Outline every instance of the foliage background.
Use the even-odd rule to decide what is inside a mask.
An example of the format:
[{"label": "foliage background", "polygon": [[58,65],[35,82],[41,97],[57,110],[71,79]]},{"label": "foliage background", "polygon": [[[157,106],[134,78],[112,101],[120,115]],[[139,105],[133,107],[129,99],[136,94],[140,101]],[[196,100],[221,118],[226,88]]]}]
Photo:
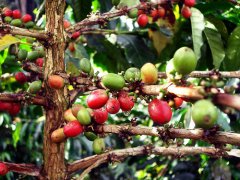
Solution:
[{"label": "foliage background", "polygon": [[[126,16],[110,22],[104,29],[110,29],[117,34],[106,35],[98,34],[84,36],[76,43],[76,52],[72,53],[66,50],[66,59],[67,71],[75,72],[73,65],[78,66],[79,58],[88,57],[100,73],[107,72],[120,72],[132,66],[141,67],[144,63],[149,62],[157,64],[160,72],[165,70],[166,61],[171,59],[176,49],[183,46],[193,47],[199,59],[197,69],[202,70],[217,68],[221,70],[239,70],[240,64],[239,38],[240,34],[240,7],[224,0],[215,0],[203,1],[199,0],[194,10],[191,20],[185,20],[179,16],[182,3],[178,3],[173,9],[176,19],[175,24],[170,24],[167,19],[151,25],[144,29],[138,27],[135,19],[131,19]],[[151,155],[152,156],[132,157],[121,163],[101,166],[93,170],[89,177],[91,179],[203,179],[240,179],[240,161],[236,158],[220,159],[210,158],[205,155],[178,159],[177,157],[162,157]],[[23,105],[21,113],[16,117],[11,117],[5,113],[0,113],[0,130],[1,134],[0,147],[0,160],[19,163],[27,162],[42,165],[42,148],[44,116],[41,108],[33,105],[29,106]],[[98,12],[106,12],[113,8],[111,0],[67,0],[65,18],[74,23],[86,18],[88,14]],[[138,123],[150,127],[154,125],[148,116],[147,108],[139,101],[131,113],[120,113],[109,117],[108,124],[120,124],[129,123],[134,117]],[[92,154],[91,142],[82,136],[68,140],[66,144],[66,160],[72,161],[88,156]],[[110,135],[105,138],[108,147],[115,149],[130,147],[151,143],[166,146],[159,137],[136,136],[130,141],[123,139],[116,135]],[[4,1],[11,8],[20,8],[26,12],[33,13],[37,18],[37,23],[43,27],[45,22],[44,9],[39,8],[43,2],[39,0],[29,2],[25,9],[22,5],[24,1]],[[188,128],[192,128],[190,112],[191,104],[185,103],[183,107],[175,111],[171,125]],[[239,113],[235,112],[229,115],[219,112],[220,116],[218,123],[224,131],[240,132]],[[8,48],[0,52],[0,74],[13,73],[21,70],[20,64],[10,60],[6,60]],[[14,81],[14,77],[6,80],[0,80],[0,92],[6,91],[17,92],[22,88],[26,89],[27,85],[23,86]],[[178,141],[186,145],[207,146],[205,142],[188,140]],[[29,177],[24,177],[9,172],[6,179],[32,179]],[[230,85],[239,83],[237,78],[225,82]],[[21,44],[21,48],[31,51],[31,45]],[[77,100],[77,102],[85,103],[85,95]],[[193,79],[194,84],[198,84],[199,80]],[[27,42],[27,38],[22,38],[21,42]]]}]

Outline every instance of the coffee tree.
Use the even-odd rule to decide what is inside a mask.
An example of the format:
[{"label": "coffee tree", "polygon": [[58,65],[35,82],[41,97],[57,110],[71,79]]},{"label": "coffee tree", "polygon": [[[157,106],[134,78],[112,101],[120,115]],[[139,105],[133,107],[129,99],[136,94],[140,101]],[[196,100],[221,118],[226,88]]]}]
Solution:
[{"label": "coffee tree", "polygon": [[[120,164],[127,159],[129,165],[142,163],[146,171],[135,170],[139,179],[156,178],[169,174],[174,159],[198,157],[197,161],[212,163],[209,157],[217,159],[237,159],[239,155],[240,136],[238,132],[239,123],[237,119],[240,108],[239,85],[239,34],[239,3],[235,1],[197,1],[193,0],[175,1],[162,0],[150,1],[127,0],[99,1],[82,1],[46,0],[38,11],[35,19],[29,14],[22,15],[20,10],[2,7],[0,21],[0,44],[1,56],[0,60],[1,86],[0,98],[2,149],[0,168],[0,176],[11,178],[17,177],[15,173],[31,176],[41,179],[59,180],[73,177],[84,178],[98,167],[108,163],[120,163],[117,173],[110,178],[119,178],[118,173],[124,178],[129,178],[125,165]],[[227,179],[229,171],[223,164],[221,177]],[[31,154],[33,159],[22,157],[22,153]],[[135,156],[145,158],[136,160]],[[41,109],[45,114],[41,117]],[[27,159],[32,162],[22,162]],[[196,172],[203,176],[204,173]],[[98,179],[103,178],[98,174]]]}]

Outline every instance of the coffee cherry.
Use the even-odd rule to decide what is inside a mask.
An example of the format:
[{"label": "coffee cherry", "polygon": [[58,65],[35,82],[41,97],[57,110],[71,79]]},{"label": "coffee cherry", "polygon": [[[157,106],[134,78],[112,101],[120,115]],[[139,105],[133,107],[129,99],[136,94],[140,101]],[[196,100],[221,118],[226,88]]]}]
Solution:
[{"label": "coffee cherry", "polygon": [[70,52],[74,52],[75,50],[75,46],[73,42],[70,42],[68,46],[68,48]]},{"label": "coffee cherry", "polygon": [[94,141],[97,137],[97,135],[92,132],[84,132],[85,137],[90,141]]},{"label": "coffee cherry", "polygon": [[27,82],[27,78],[25,74],[22,72],[17,72],[15,75],[15,77],[16,81],[20,83],[21,84],[25,84],[23,83]]},{"label": "coffee cherry", "polygon": [[66,137],[73,137],[77,136],[83,132],[83,128],[80,123],[76,120],[77,121],[72,121],[68,122],[68,124],[64,126],[63,131]]},{"label": "coffee cherry", "polygon": [[161,125],[164,124],[168,123],[171,119],[172,115],[172,111],[170,107],[167,102],[158,99],[154,99],[149,103],[148,107],[148,111],[151,119],[156,123]]},{"label": "coffee cherry", "polygon": [[173,99],[174,101],[175,108],[179,108],[182,104],[183,103],[183,99],[179,97],[176,97]]},{"label": "coffee cherry", "polygon": [[26,59],[27,57],[28,52],[26,50],[22,49],[19,50],[17,56],[19,61],[20,60],[21,61]]},{"label": "coffee cherry", "polygon": [[38,52],[38,56],[41,58],[45,57],[45,51],[43,46],[39,46],[35,48],[35,52],[36,50]]},{"label": "coffee cherry", "polygon": [[145,14],[144,10],[140,9],[139,8],[137,15],[140,16],[141,14]]},{"label": "coffee cherry", "polygon": [[29,14],[25,14],[22,18],[22,22],[26,23],[30,21],[32,21],[32,16]]},{"label": "coffee cherry", "polygon": [[3,163],[0,163],[0,175],[3,176],[7,174],[9,170],[8,171],[8,167]]},{"label": "coffee cherry", "polygon": [[28,89],[27,92],[34,94],[35,94],[40,90],[42,86],[42,83],[39,79],[38,81],[34,81],[30,84]]},{"label": "coffee cherry", "polygon": [[64,29],[66,29],[70,27],[71,25],[71,24],[68,20],[64,20],[63,23]]},{"label": "coffee cherry", "polygon": [[181,13],[183,17],[187,19],[191,17],[191,9],[187,6],[183,6],[181,10]]},{"label": "coffee cherry", "polygon": [[64,129],[62,128],[60,128],[52,132],[51,137],[52,142],[57,143],[63,142],[66,138],[65,134],[64,133]]},{"label": "coffee cherry", "polygon": [[33,28],[35,24],[33,21],[28,21],[30,22],[24,23],[24,26],[28,29]]},{"label": "coffee cherry", "polygon": [[27,59],[31,61],[33,61],[37,59],[38,57],[39,59],[39,55],[38,51],[30,51],[29,53],[28,51]]},{"label": "coffee cherry", "polygon": [[133,68],[128,68],[125,73],[124,75],[124,79],[128,82],[132,82],[139,81],[141,78],[141,73],[139,69],[137,68],[131,67]]},{"label": "coffee cherry", "polygon": [[108,95],[106,91],[101,89],[97,89],[99,90],[92,91],[90,95],[88,96],[87,100],[87,104],[89,108],[96,109],[103,107],[107,102],[108,100]]},{"label": "coffee cherry", "polygon": [[12,17],[15,19],[20,19],[21,17],[21,12],[20,11],[16,9],[17,10],[13,10],[12,13]]},{"label": "coffee cherry", "polygon": [[85,108],[80,104],[74,104],[71,109],[73,115],[77,118],[78,111],[79,111],[83,108]]},{"label": "coffee cherry", "polygon": [[134,99],[131,95],[130,97],[126,91],[122,91],[120,92],[119,92],[118,96],[118,100],[120,104],[120,109],[121,107],[122,111],[130,111],[134,106],[134,100],[132,99]]},{"label": "coffee cherry", "polygon": [[68,121],[73,121],[78,119],[72,114],[72,110],[70,109],[66,109],[68,110],[64,111],[64,119]]},{"label": "coffee cherry", "polygon": [[12,10],[8,8],[4,8],[3,11],[3,15],[6,17],[12,17],[13,12],[12,11]]},{"label": "coffee cherry", "polygon": [[100,154],[104,152],[105,150],[105,143],[103,138],[98,138],[94,140],[92,145],[93,149],[93,150],[96,154]]},{"label": "coffee cherry", "polygon": [[153,19],[153,21],[156,21],[158,19],[159,15],[158,14],[158,10],[157,9],[153,9],[152,11],[151,9],[151,14],[150,14]]},{"label": "coffee cherry", "polygon": [[157,82],[158,78],[158,72],[156,66],[151,63],[147,63],[143,65],[141,69],[141,74],[142,82],[146,84],[155,84]]},{"label": "coffee cherry", "polygon": [[105,87],[111,90],[118,90],[122,89],[125,85],[125,81],[123,77],[120,75],[112,73],[108,73],[108,74],[102,77],[102,82]]},{"label": "coffee cherry", "polygon": [[95,109],[93,112],[93,118],[96,123],[101,124],[103,124],[106,120],[107,122],[108,117],[108,113],[105,108],[101,108],[99,109]]},{"label": "coffee cherry", "polygon": [[194,1],[196,0],[184,0],[184,2],[185,6],[192,7],[194,6],[196,2]]},{"label": "coffee cherry", "polygon": [[148,18],[146,14],[142,14],[138,17],[137,21],[140,27],[145,27],[148,23]]},{"label": "coffee cherry", "polygon": [[12,103],[1,101],[0,102],[0,111],[7,111],[8,112],[12,107]]},{"label": "coffee cherry", "polygon": [[187,47],[181,47],[174,53],[173,60],[174,67],[176,71],[180,74],[185,75],[191,73],[196,68],[197,64],[197,59],[195,54],[192,49],[191,49]]},{"label": "coffee cherry", "polygon": [[23,24],[22,23],[21,19],[13,19],[10,24],[13,26],[19,27]]},{"label": "coffee cherry", "polygon": [[108,100],[106,104],[106,108],[107,112],[111,114],[115,114],[119,112],[120,108],[120,104],[118,100],[114,98],[112,98]]},{"label": "coffee cherry", "polygon": [[43,67],[44,61],[44,59],[42,58],[37,58],[35,64],[40,67]]},{"label": "coffee cherry", "polygon": [[81,125],[89,125],[91,122],[91,117],[89,111],[87,109],[83,107],[84,108],[81,108],[78,112],[77,116],[77,120],[79,121]]},{"label": "coffee cherry", "polygon": [[213,127],[216,122],[218,117],[218,113],[217,108],[213,105],[211,101],[207,100],[199,100],[193,105],[192,112],[192,118],[196,126],[197,127],[201,128],[208,129],[212,127]]},{"label": "coffee cherry", "polygon": [[64,87],[64,80],[61,76],[57,75],[52,75],[48,77],[48,83],[49,87],[53,88],[54,89],[60,89]]},{"label": "coffee cherry", "polygon": [[12,20],[12,18],[8,16],[4,17],[4,22],[6,23],[10,23]]},{"label": "coffee cherry", "polygon": [[13,116],[17,115],[20,111],[21,107],[22,106],[18,103],[12,103],[12,108],[8,110],[8,113]]},{"label": "coffee cherry", "polygon": [[160,17],[164,17],[166,13],[165,9],[161,7],[159,8],[158,9],[158,16]]},{"label": "coffee cherry", "polygon": [[73,38],[71,39],[76,39],[81,35],[80,31],[76,31],[78,32],[74,32],[71,37]]}]

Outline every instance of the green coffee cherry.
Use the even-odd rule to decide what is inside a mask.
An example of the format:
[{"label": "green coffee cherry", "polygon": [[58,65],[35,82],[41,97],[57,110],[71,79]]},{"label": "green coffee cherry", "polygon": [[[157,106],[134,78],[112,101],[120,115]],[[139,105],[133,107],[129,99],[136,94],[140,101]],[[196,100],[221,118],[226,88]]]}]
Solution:
[{"label": "green coffee cherry", "polygon": [[35,51],[37,51],[40,58],[45,57],[45,52],[44,47],[40,46],[38,47],[37,48],[36,46]]},{"label": "green coffee cherry", "polygon": [[13,19],[10,24],[13,26],[21,27],[20,26],[22,25],[22,21],[19,19]]},{"label": "green coffee cherry", "polygon": [[97,135],[92,132],[84,132],[85,137],[90,141],[94,141],[97,137]]},{"label": "green coffee cherry", "polygon": [[137,68],[132,67],[132,68],[127,69],[124,75],[124,79],[128,82],[133,82],[141,80],[141,73],[139,69]]},{"label": "green coffee cherry", "polygon": [[30,51],[32,52],[28,52],[27,59],[31,61],[33,61],[37,59],[38,57],[39,59],[39,52],[37,51]]},{"label": "green coffee cherry", "polygon": [[33,21],[28,21],[30,22],[24,23],[24,25],[25,27],[29,29],[29,28],[33,28],[35,24]]},{"label": "green coffee cherry", "polygon": [[91,122],[91,118],[89,113],[87,109],[83,107],[83,108],[80,109],[77,114],[77,118],[80,123],[80,124],[85,125],[89,125]]},{"label": "green coffee cherry", "polygon": [[103,85],[107,88],[111,90],[120,90],[124,87],[125,83],[125,82],[124,78],[120,75],[112,73],[109,73],[103,77],[102,80]]},{"label": "green coffee cherry", "polygon": [[26,50],[22,49],[19,50],[17,56],[19,58],[17,59],[21,61],[26,59],[28,52]]},{"label": "green coffee cherry", "polygon": [[93,146],[93,150],[96,154],[100,154],[104,152],[105,150],[105,143],[103,138],[98,138],[93,141],[93,145],[91,146]]},{"label": "green coffee cherry", "polygon": [[4,19],[4,22],[9,23],[12,21],[12,18],[8,16],[7,15]]},{"label": "green coffee cherry", "polygon": [[34,94],[35,94],[40,90],[42,86],[42,83],[39,79],[38,81],[34,81],[30,84],[28,89],[27,92]]}]

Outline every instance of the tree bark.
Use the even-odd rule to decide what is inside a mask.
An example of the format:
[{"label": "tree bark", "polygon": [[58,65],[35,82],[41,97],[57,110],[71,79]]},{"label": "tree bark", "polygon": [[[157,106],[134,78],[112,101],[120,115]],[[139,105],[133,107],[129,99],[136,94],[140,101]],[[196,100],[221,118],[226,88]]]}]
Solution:
[{"label": "tree bark", "polygon": [[44,162],[42,171],[40,179],[57,180],[61,180],[66,179],[66,167],[64,159],[64,142],[60,143],[53,143],[50,138],[51,132],[60,127],[64,125],[63,113],[67,106],[68,101],[67,98],[67,87],[59,90],[55,90],[49,87],[47,83],[48,76],[55,74],[59,72],[64,72],[65,68],[64,63],[65,40],[63,24],[63,18],[65,5],[65,1],[61,0],[47,0],[46,3],[46,33],[52,34],[52,38],[47,41],[47,45],[45,45],[46,59],[44,69],[44,85],[46,93],[50,106],[47,108],[45,108],[46,118],[44,129],[44,135],[43,156]]}]

